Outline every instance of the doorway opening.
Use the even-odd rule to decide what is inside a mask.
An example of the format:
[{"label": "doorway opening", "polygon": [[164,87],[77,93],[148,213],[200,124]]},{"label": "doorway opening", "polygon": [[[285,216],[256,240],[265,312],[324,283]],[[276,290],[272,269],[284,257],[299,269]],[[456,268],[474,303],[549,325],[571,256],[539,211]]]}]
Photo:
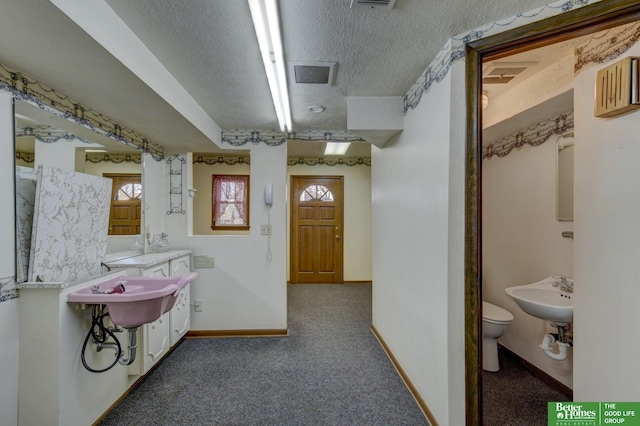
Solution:
[{"label": "doorway opening", "polygon": [[141,207],[142,189],[141,174],[125,174],[103,173],[103,177],[112,179],[112,189],[108,233],[110,235],[139,235],[141,232]]},{"label": "doorway opening", "polygon": [[476,41],[467,45],[466,58],[467,116],[467,138],[465,206],[466,211],[465,242],[465,314],[466,420],[467,425],[482,424],[482,349],[481,345],[482,329],[482,219],[482,63],[490,61],[625,24],[640,19],[640,5],[637,1],[623,0],[613,0],[597,3],[541,21]]},{"label": "doorway opening", "polygon": [[291,284],[304,283],[343,283],[343,222],[344,212],[343,189],[343,177],[329,176],[291,176],[291,193],[290,197],[291,213],[291,243],[290,280]]}]

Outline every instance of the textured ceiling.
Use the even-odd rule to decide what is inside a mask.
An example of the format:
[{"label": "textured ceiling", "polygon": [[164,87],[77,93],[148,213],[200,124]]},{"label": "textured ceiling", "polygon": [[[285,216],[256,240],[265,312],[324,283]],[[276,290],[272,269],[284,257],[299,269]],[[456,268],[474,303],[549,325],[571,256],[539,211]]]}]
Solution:
[{"label": "textured ceiling", "polygon": [[[294,130],[346,130],[346,96],[403,96],[451,36],[543,5],[545,0],[494,0],[479,2],[464,0],[397,0],[393,10],[350,9],[350,0],[279,0],[286,60],[291,61],[329,61],[338,63],[334,86],[321,86],[289,84]],[[247,2],[242,0],[105,0],[109,5],[210,117],[223,129],[277,129],[277,123],[252,24]],[[43,0],[2,0],[0,19],[0,61],[19,69],[170,149],[187,149],[195,151],[218,150],[202,133],[51,3]],[[320,114],[308,113],[309,105],[322,105],[326,110]]]}]

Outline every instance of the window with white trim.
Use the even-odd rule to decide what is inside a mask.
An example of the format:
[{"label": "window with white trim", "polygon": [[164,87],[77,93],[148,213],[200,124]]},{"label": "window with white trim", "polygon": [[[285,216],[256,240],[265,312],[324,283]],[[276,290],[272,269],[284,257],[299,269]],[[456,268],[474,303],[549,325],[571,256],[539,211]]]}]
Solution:
[{"label": "window with white trim", "polygon": [[249,230],[249,175],[218,175],[214,174],[212,177],[212,224],[211,228],[214,230]]}]

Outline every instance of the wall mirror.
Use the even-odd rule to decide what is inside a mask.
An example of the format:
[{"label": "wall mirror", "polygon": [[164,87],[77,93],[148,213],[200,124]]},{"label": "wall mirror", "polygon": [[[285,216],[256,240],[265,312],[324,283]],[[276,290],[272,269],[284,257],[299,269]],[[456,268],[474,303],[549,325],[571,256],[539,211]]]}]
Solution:
[{"label": "wall mirror", "polygon": [[558,138],[557,145],[557,156],[556,167],[557,173],[556,186],[557,184],[556,193],[557,221],[573,221],[573,204],[574,198],[573,194],[574,172],[574,137],[573,132],[562,135]]},{"label": "wall mirror", "polygon": [[[110,202],[109,229],[107,253],[123,252],[122,257],[133,256],[142,253],[144,247],[141,232],[144,227],[142,222],[141,207],[143,191],[142,174],[144,158],[141,152],[122,143],[20,100],[15,100],[15,126],[17,225],[18,231],[30,228],[31,223],[24,223],[32,218],[20,213],[21,206],[27,201],[20,194],[25,191],[35,191],[35,174],[38,165],[43,164],[59,168],[113,179],[114,184]],[[28,257],[28,235],[16,239],[16,255],[21,258]]]}]

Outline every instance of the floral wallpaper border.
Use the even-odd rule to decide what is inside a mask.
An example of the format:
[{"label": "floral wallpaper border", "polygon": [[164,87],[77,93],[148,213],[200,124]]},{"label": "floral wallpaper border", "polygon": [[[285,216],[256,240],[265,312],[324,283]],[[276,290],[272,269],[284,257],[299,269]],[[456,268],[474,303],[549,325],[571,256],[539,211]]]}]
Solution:
[{"label": "floral wallpaper border", "polygon": [[41,82],[24,74],[23,73],[4,64],[0,63],[0,91],[8,92],[17,99],[28,103],[57,116],[74,122],[97,133],[101,134],[144,152],[150,153],[157,162],[164,158],[164,148],[160,145],[145,138],[132,130],[120,125],[111,119],[96,111],[47,86]]},{"label": "floral wallpaper border", "polygon": [[[287,166],[304,165],[309,166],[322,165],[333,166],[337,165],[354,166],[358,165],[371,166],[371,158],[365,157],[328,157],[306,156],[289,156],[287,159]],[[250,156],[243,154],[238,155],[234,154],[196,153],[193,156],[193,164],[206,164],[208,165],[223,164],[229,165],[244,164],[250,165]]]},{"label": "floral wallpaper border", "polygon": [[205,164],[209,165],[220,164],[232,165],[241,164],[245,164],[250,165],[250,155],[246,154],[228,154],[206,153],[194,153],[192,160],[193,164]]},{"label": "floral wallpaper border", "polygon": [[[108,162],[116,164],[119,164],[123,162],[131,162],[137,164],[142,164],[141,153],[99,153],[87,152],[85,157],[86,161],[96,164],[103,162]],[[16,151],[16,159],[29,164],[34,163],[35,159],[35,154],[30,152],[22,151]]]},{"label": "floral wallpaper border", "polygon": [[636,22],[625,26],[614,34],[614,29],[610,29],[602,33],[599,33],[583,43],[575,49],[575,58],[574,73],[579,73],[583,67],[590,63],[599,64],[610,61],[618,57],[634,45],[640,40],[640,22]]},{"label": "floral wallpaper border", "polygon": [[24,126],[16,125],[15,137],[33,136],[40,141],[44,143],[55,143],[62,140],[70,141],[73,140],[78,140],[83,143],[90,144],[94,144],[91,141],[67,132],[48,126],[43,125],[41,126]]},{"label": "floral wallpaper border", "polygon": [[137,164],[142,164],[142,157],[141,153],[137,152],[129,153],[130,152],[121,153],[105,152],[107,153],[95,152],[86,152],[86,161],[95,164],[103,162],[108,162],[118,164],[125,162],[129,162]]},{"label": "floral wallpaper border", "polygon": [[576,9],[602,0],[571,0],[551,3],[536,9],[502,20],[491,23],[453,37],[447,42],[429,65],[409,90],[403,97],[405,115],[409,109],[415,109],[419,104],[424,93],[428,92],[433,84],[441,81],[445,78],[453,64],[465,58],[465,45],[470,42],[514,28]]},{"label": "floral wallpaper border", "polygon": [[287,165],[290,166],[300,165],[313,166],[319,165],[334,166],[338,165],[351,166],[363,165],[364,166],[371,166],[371,158],[365,157],[308,157],[304,156],[298,157],[292,156],[287,158]]},{"label": "floral wallpaper border", "polygon": [[494,157],[505,157],[515,149],[521,149],[524,145],[537,146],[541,145],[550,139],[553,135],[561,135],[575,128],[573,110],[542,122],[487,145],[483,149],[483,160],[488,160]]},{"label": "floral wallpaper border", "polygon": [[278,146],[283,144],[288,140],[299,140],[314,141],[321,140],[326,141],[349,142],[364,141],[364,139],[346,130],[310,130],[295,132],[282,132],[270,130],[242,130],[236,129],[234,130],[223,130],[221,139],[223,143],[227,143],[233,146],[242,146],[251,143],[253,144],[264,143],[270,146]]},{"label": "floral wallpaper border", "polygon": [[21,151],[16,151],[16,160],[20,160],[26,163],[30,164],[34,162],[35,160],[35,154],[31,152]]}]

